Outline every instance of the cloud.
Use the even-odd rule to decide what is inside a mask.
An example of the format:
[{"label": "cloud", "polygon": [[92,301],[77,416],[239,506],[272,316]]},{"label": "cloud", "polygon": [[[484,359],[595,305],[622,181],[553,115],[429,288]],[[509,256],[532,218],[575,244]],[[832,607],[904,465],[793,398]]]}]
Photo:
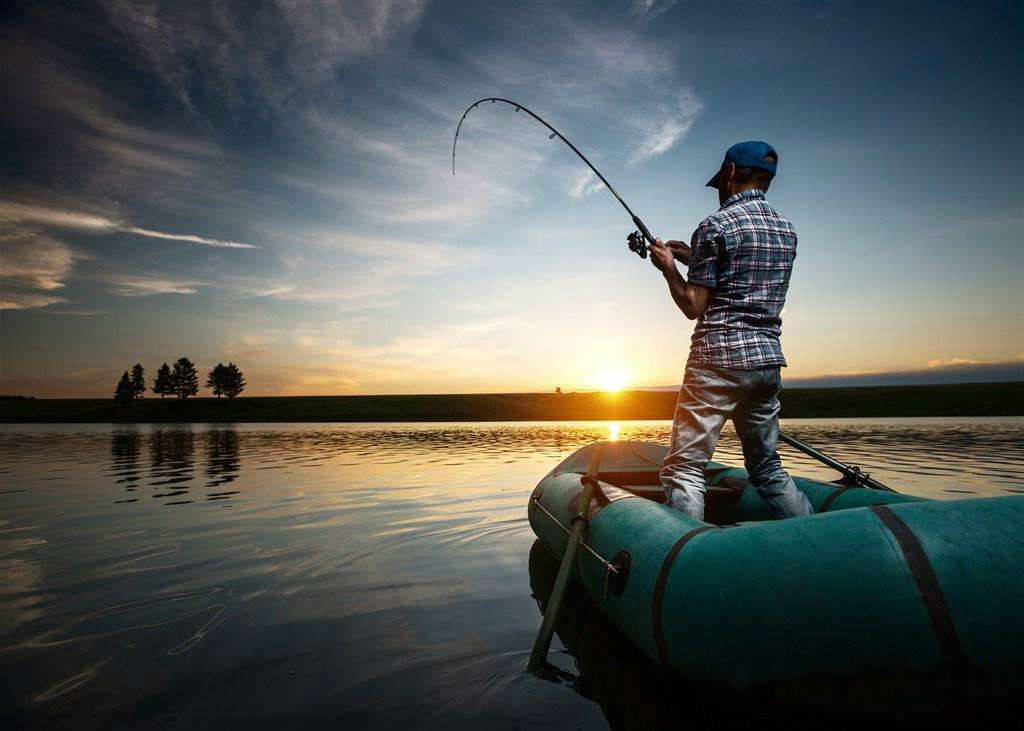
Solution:
[{"label": "cloud", "polygon": [[288,230],[287,236],[294,239],[280,258],[286,270],[284,274],[269,278],[245,276],[228,277],[218,282],[219,287],[246,297],[266,297],[278,300],[300,302],[330,302],[347,310],[377,309],[394,304],[393,296],[440,272],[480,261],[484,255],[479,252],[464,250],[444,242],[429,240],[422,241],[353,233],[342,229],[310,226]]},{"label": "cloud", "polygon": [[787,387],[869,386],[959,383],[1003,382],[1024,380],[1024,358],[1019,357],[1014,360],[984,360],[968,358],[941,358],[928,361],[926,367],[907,370],[883,371],[860,371],[834,372],[817,376],[786,378]]},{"label": "cloud", "polygon": [[186,242],[221,248],[232,248],[259,249],[260,247],[249,243],[230,241],[204,237],[191,234],[176,234],[161,232],[130,226],[126,226],[116,229],[123,232],[153,238]]},{"label": "cloud", "polygon": [[971,365],[977,365],[986,363],[986,361],[964,358],[942,358],[929,360],[927,363],[927,368],[939,368],[952,366]]},{"label": "cloud", "polygon": [[673,7],[678,3],[678,0],[633,0],[633,12],[638,15],[648,18],[655,18]]},{"label": "cloud", "polygon": [[57,296],[43,294],[36,292],[26,292],[10,291],[5,288],[0,297],[0,310],[20,310],[42,308],[52,305],[67,302],[65,298]]},{"label": "cloud", "polygon": [[[667,152],[680,143],[704,105],[694,90],[679,87],[676,47],[651,39],[630,24],[612,29],[555,6],[504,7],[499,37],[489,39],[484,53],[457,28],[429,28],[456,58],[418,57],[402,76],[392,78],[380,102],[354,98],[345,108],[324,104],[308,109],[300,119],[322,140],[325,153],[366,166],[371,173],[356,185],[348,179],[298,168],[276,172],[315,194],[344,202],[358,214],[382,223],[429,224],[452,222],[468,227],[492,221],[536,200],[541,186],[552,185],[579,199],[598,189],[580,162],[536,122],[504,105],[482,105],[467,117],[458,142],[457,176],[448,185],[442,182],[450,161],[453,128],[469,101],[495,93],[527,104],[571,138],[592,157],[600,152],[592,147],[594,139],[607,141],[602,149],[613,172],[615,160],[634,164]],[[624,114],[631,100],[643,101],[643,114]]]},{"label": "cloud", "polygon": [[664,154],[685,136],[699,113],[703,108],[703,103],[696,95],[689,91],[683,91],[672,104],[660,104],[654,107],[650,116],[636,121],[636,126],[643,131],[643,138],[637,146],[630,160],[630,164],[635,164],[652,157]]},{"label": "cloud", "polygon": [[198,281],[174,279],[155,275],[111,275],[105,279],[113,288],[115,294],[126,297],[136,297],[169,294],[195,294],[203,283]]},{"label": "cloud", "polygon": [[604,185],[597,177],[591,169],[585,168],[578,173],[568,194],[575,199],[580,199],[585,197],[592,193],[602,189]]},{"label": "cloud", "polygon": [[93,233],[126,233],[151,238],[179,241],[220,248],[258,249],[259,247],[248,243],[228,241],[189,234],[175,234],[145,229],[112,220],[108,218],[87,213],[53,209],[4,201],[0,205],[0,224],[36,224],[61,228],[68,228]]},{"label": "cloud", "polygon": [[76,260],[87,257],[58,240],[31,230],[5,227],[6,231],[0,235],[0,309],[32,309],[65,302],[64,298],[52,293],[65,287],[65,281],[70,274]]},{"label": "cloud", "polygon": [[297,99],[307,98],[334,79],[337,70],[367,56],[391,53],[415,29],[427,4],[421,0],[376,0],[372,2],[304,2],[280,1],[236,8],[228,3],[202,4],[161,3],[156,1],[116,2],[109,9],[114,24],[132,41],[133,50],[173,91],[185,108],[198,115],[199,100],[213,95],[237,107],[264,114],[268,106],[278,111]]},{"label": "cloud", "polygon": [[273,341],[276,354],[286,347],[292,357],[261,372],[254,370],[250,382],[258,382],[263,392],[283,395],[357,393],[407,393],[412,390],[444,388],[456,367],[460,373],[462,388],[479,388],[492,371],[510,358],[522,355],[522,342],[509,342],[509,333],[531,336],[533,323],[515,317],[503,316],[470,321],[444,323],[425,334],[406,335],[388,338],[382,343],[366,344],[358,341],[350,320],[339,323],[340,327],[325,327],[306,333],[279,334],[271,338],[252,337],[256,350],[265,342]]}]

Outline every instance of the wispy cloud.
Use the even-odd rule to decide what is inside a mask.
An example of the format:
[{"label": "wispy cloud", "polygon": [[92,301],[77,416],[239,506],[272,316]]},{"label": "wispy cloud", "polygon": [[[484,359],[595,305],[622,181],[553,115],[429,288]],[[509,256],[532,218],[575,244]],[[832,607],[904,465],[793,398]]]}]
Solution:
[{"label": "wispy cloud", "polygon": [[149,1],[115,3],[110,12],[116,26],[134,42],[135,50],[175,93],[184,106],[198,115],[196,98],[213,92],[236,107],[251,103],[256,109],[270,105],[277,109],[294,100],[304,98],[332,80],[338,69],[373,54],[388,54],[402,38],[416,28],[426,6],[425,0],[377,0],[373,2],[308,2],[283,0],[235,9],[229,4],[198,5]]},{"label": "wispy cloud", "polygon": [[195,294],[202,282],[176,279],[154,275],[125,275],[120,274],[107,276],[105,280],[112,286],[113,293],[127,297],[138,297],[171,294]]},{"label": "wispy cloud", "polygon": [[22,310],[42,308],[52,305],[66,302],[66,298],[35,292],[28,292],[12,291],[5,288],[0,296],[0,309],[7,310]]},{"label": "wispy cloud", "polygon": [[257,245],[241,242],[229,241],[189,234],[168,233],[141,228],[100,216],[87,213],[52,209],[3,201],[0,205],[0,224],[35,224],[95,233],[126,233],[150,238],[179,241],[220,248],[259,249]]},{"label": "wispy cloud", "polygon": [[477,262],[484,256],[480,252],[462,250],[449,243],[432,240],[417,240],[356,234],[341,228],[308,226],[289,231],[286,235],[296,242],[280,257],[286,271],[274,277],[228,276],[218,281],[218,287],[243,297],[264,298],[286,301],[332,303],[347,310],[376,309],[394,304],[392,297],[439,273]]},{"label": "wispy cloud", "polygon": [[45,314],[64,316],[89,317],[109,314],[107,310],[64,309],[56,309],[50,308],[45,310]]},{"label": "wispy cloud", "polygon": [[633,0],[633,12],[646,18],[655,18],[678,4],[678,0]]},{"label": "wispy cloud", "polygon": [[190,234],[178,234],[156,231],[130,226],[125,226],[115,229],[123,232],[152,238],[179,241],[221,248],[257,249],[261,247],[249,243],[221,240]]},{"label": "wispy cloud", "polygon": [[636,126],[643,131],[643,137],[637,146],[630,160],[630,164],[636,164],[649,158],[661,155],[668,151],[684,137],[703,108],[703,103],[696,95],[689,91],[685,91],[672,103],[660,103],[652,109],[650,116],[636,121]]},{"label": "wispy cloud", "polygon": [[569,191],[569,195],[576,199],[584,198],[592,193],[600,190],[604,187],[603,183],[599,180],[592,170],[588,168],[579,171]]},{"label": "wispy cloud", "polygon": [[983,364],[987,361],[968,358],[940,358],[927,361],[927,368],[939,368],[952,366],[973,365]]},{"label": "wispy cloud", "polygon": [[63,242],[31,230],[6,227],[6,231],[0,235],[0,308],[9,310],[38,308],[65,302],[64,298],[53,292],[64,288],[76,260],[88,257],[77,252]]}]

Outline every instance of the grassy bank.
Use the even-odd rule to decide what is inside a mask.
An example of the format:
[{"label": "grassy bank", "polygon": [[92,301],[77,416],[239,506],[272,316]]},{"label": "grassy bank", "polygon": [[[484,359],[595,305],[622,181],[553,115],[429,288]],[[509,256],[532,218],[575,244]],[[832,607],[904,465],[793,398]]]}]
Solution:
[{"label": "grassy bank", "polygon": [[[146,398],[125,408],[108,399],[44,399],[0,402],[0,423],[48,422],[252,422],[590,420],[671,419],[676,393],[635,391],[611,395],[602,393],[542,393],[447,395],[286,397],[240,397],[235,400],[204,398],[186,400]],[[993,416],[1024,415],[1024,382],[1007,383],[804,389],[787,389],[782,393],[783,418],[951,416]]]}]

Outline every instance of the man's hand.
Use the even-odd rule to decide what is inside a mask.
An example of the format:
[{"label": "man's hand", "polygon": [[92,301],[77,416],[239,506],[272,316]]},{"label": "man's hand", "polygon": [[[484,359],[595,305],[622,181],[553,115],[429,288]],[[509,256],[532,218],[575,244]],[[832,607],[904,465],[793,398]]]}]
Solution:
[{"label": "man's hand", "polygon": [[676,271],[675,261],[675,257],[673,253],[660,238],[655,238],[654,244],[650,246],[651,261],[654,266],[663,273],[666,274]]},{"label": "man's hand", "polygon": [[672,252],[676,259],[685,265],[688,265],[692,255],[692,251],[690,245],[682,241],[670,240],[664,244],[672,251]]}]

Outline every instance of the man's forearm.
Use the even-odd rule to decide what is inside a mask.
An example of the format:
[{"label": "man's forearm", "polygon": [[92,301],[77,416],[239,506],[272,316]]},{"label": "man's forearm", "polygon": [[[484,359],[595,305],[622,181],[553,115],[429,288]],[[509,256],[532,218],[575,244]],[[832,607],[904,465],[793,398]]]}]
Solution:
[{"label": "man's forearm", "polygon": [[677,268],[672,267],[670,271],[662,272],[668,284],[670,293],[675,303],[688,319],[696,319],[700,313],[696,311],[696,304],[694,296],[694,289],[684,278]]}]

